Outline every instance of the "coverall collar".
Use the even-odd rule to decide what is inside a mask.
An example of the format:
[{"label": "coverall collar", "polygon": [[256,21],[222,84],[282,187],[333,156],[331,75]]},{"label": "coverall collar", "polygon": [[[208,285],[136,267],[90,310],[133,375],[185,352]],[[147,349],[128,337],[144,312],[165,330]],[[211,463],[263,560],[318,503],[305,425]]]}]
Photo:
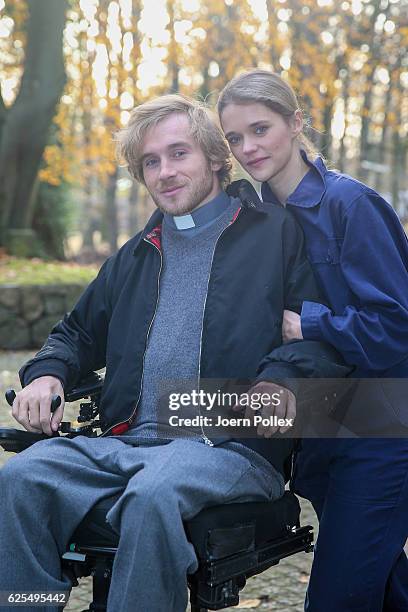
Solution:
[{"label": "coverall collar", "polygon": [[[300,152],[305,163],[309,166],[309,170],[294,190],[289,196],[286,202],[288,204],[305,208],[310,208],[320,204],[326,189],[326,184],[325,177],[327,169],[321,157],[318,157],[315,161],[311,161],[303,149]],[[276,197],[267,182],[263,182],[261,188],[262,200],[282,205]]]}]

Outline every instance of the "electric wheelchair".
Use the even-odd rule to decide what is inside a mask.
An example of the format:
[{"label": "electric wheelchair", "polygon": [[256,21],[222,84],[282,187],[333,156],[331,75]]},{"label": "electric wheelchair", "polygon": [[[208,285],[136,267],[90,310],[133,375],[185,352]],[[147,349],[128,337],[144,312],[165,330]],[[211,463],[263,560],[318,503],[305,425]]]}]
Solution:
[{"label": "electric wheelchair", "polygon": [[[281,499],[271,502],[253,502],[228,504],[206,508],[193,518],[185,522],[185,529],[188,537],[195,549],[199,562],[198,570],[188,578],[190,593],[191,612],[204,612],[221,609],[239,604],[239,592],[245,585],[247,579],[278,563],[281,559],[302,551],[309,552],[313,549],[313,530],[311,526],[299,526],[300,509],[299,502],[293,493],[286,491]],[[62,557],[62,570],[69,578],[74,586],[78,586],[78,578],[92,576],[92,602],[87,610],[102,612],[106,610],[112,567],[118,544],[118,536],[106,521],[106,514],[116,501],[118,496],[104,499],[92,508],[72,536],[66,552]],[[96,373],[92,373],[65,395],[66,403],[86,399],[80,405],[80,412],[76,422],[61,422],[59,435],[71,437],[78,435],[96,436],[98,427],[98,407],[104,378]],[[47,436],[16,429],[0,429],[0,447],[9,452],[19,452]],[[7,402],[12,405],[15,395],[10,389],[6,394]],[[286,480],[290,474],[290,458],[288,458]],[[54,410],[58,405],[58,397],[53,402]]]}]

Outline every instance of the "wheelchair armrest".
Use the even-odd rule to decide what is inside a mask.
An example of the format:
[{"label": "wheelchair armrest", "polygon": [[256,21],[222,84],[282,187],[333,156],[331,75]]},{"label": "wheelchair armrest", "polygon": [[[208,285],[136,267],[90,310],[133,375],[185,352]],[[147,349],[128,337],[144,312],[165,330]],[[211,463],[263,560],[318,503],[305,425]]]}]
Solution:
[{"label": "wheelchair armrest", "polygon": [[104,380],[104,375],[96,372],[91,372],[90,374],[80,380],[76,386],[65,393],[65,402],[72,402],[85,397],[91,397],[96,396],[100,394],[103,386]]},{"label": "wheelchair armrest", "polygon": [[[49,439],[51,437],[45,434],[26,431],[24,430],[8,428],[0,428],[0,445],[5,451],[10,452],[17,453],[22,451],[29,447],[33,444],[41,440]],[[57,436],[60,434],[54,434]]]}]

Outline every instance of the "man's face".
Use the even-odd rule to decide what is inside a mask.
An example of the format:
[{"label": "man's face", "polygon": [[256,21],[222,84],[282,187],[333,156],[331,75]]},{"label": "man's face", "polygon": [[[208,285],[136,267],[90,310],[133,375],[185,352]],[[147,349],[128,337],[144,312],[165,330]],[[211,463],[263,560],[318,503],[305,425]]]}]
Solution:
[{"label": "man's face", "polygon": [[179,113],[172,113],[154,126],[148,129],[144,137],[141,149],[143,173],[146,186],[155,203],[162,211],[172,215],[181,215],[186,214],[214,198],[222,190],[216,173],[221,164],[216,164],[207,160],[202,150],[191,134],[190,123],[187,115]]}]

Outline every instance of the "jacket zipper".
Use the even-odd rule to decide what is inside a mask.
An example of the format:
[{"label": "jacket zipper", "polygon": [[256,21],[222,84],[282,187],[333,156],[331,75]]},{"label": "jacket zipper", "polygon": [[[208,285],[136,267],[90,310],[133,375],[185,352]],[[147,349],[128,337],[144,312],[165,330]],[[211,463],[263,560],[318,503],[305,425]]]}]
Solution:
[{"label": "jacket zipper", "polygon": [[[205,312],[208,294],[210,280],[214,257],[216,248],[219,241],[221,237],[230,227],[235,222],[242,210],[241,206],[234,215],[232,220],[226,228],[224,228],[216,240],[212,254],[209,274],[208,276],[207,287],[204,304],[200,337],[199,353],[198,374],[198,382],[197,380],[198,387],[200,386],[201,372],[201,364],[202,342],[204,322]],[[214,442],[212,442],[206,435],[202,424],[202,420],[200,417],[200,423],[201,431],[204,443],[210,446],[214,446]],[[201,409],[199,405],[199,415],[201,418]]]},{"label": "jacket zipper", "polygon": [[[100,435],[99,437],[103,437],[120,425],[131,422],[136,411],[141,397],[144,373],[144,363],[147,346],[150,333],[157,311],[160,289],[160,279],[163,261],[162,252],[155,244],[144,238],[143,240],[149,244],[153,245],[155,249],[159,252],[160,258],[160,267],[157,282],[157,298],[155,306],[155,310],[148,329],[146,340],[145,349],[143,355],[142,374],[139,395],[133,411],[129,418],[112,426]],[[229,224],[220,234],[217,239],[213,250],[207,284],[207,289],[204,304],[202,322],[200,336],[198,374],[198,386],[200,385],[201,363],[202,341],[205,311],[207,301],[209,284],[215,251],[218,243],[221,237],[236,220],[241,212],[243,207],[240,207],[235,214],[232,220]],[[204,431],[201,419],[200,420],[200,424],[202,436],[204,443],[210,446],[214,446],[214,444],[206,435]],[[202,416],[200,406],[199,407],[199,416]]]},{"label": "jacket zipper", "polygon": [[157,296],[154,313],[149,326],[147,333],[144,352],[143,355],[141,380],[139,394],[133,411],[129,418],[112,426],[98,437],[101,437],[107,434],[120,425],[125,424],[130,424],[132,421],[135,414],[141,397],[143,385],[145,356],[147,348],[148,342],[149,337],[152,326],[156,316],[159,299],[160,291],[160,280],[162,268],[163,260],[162,252],[155,244],[144,238],[143,240],[154,247],[158,252],[160,256],[160,265],[159,272],[157,280]]}]

